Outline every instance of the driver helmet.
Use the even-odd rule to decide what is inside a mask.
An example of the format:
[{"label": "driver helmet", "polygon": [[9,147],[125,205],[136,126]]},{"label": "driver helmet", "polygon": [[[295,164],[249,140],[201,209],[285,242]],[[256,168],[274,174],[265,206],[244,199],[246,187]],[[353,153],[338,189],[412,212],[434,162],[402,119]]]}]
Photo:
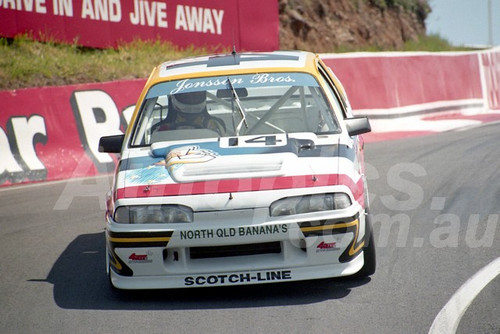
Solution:
[{"label": "driver helmet", "polygon": [[198,92],[180,93],[172,95],[172,103],[176,109],[183,113],[192,114],[198,114],[204,111],[206,107],[206,91],[200,91]]}]

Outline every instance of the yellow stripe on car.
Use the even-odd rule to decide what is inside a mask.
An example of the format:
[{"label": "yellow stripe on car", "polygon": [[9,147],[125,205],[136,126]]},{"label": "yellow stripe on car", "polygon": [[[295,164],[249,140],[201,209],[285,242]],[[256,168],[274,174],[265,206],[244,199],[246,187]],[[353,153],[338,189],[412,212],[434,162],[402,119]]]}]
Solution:
[{"label": "yellow stripe on car", "polygon": [[166,242],[170,241],[170,237],[159,237],[139,238],[124,238],[108,237],[111,242],[123,243],[138,242],[143,242],[141,243],[148,242]]}]

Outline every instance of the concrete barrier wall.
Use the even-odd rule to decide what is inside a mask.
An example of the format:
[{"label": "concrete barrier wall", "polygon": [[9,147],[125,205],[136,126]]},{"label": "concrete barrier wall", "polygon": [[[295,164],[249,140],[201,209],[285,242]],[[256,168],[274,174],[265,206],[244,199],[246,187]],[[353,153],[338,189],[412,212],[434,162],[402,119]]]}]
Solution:
[{"label": "concrete barrier wall", "polygon": [[[398,117],[410,113],[440,111],[453,108],[465,109],[472,108],[499,109],[497,82],[500,51],[492,51],[482,53],[375,53],[339,55],[324,55],[323,59],[335,72],[344,85],[350,98],[353,108],[359,113],[377,117]],[[496,99],[487,99],[492,92]]]},{"label": "concrete barrier wall", "polygon": [[355,53],[340,55],[331,54],[322,56],[324,60],[335,72],[344,85],[351,101],[355,114],[369,116],[373,132],[365,136],[368,141],[375,141],[429,134],[477,125],[482,123],[500,120],[500,91],[498,86],[500,78],[500,49],[494,49],[483,52],[433,53]]},{"label": "concrete barrier wall", "polygon": [[92,84],[36,88],[0,92],[2,107],[0,114],[0,184],[4,185],[27,182],[63,179],[95,175],[112,171],[115,163],[115,156],[97,152],[99,138],[106,134],[116,134],[124,131],[137,99],[145,83],[146,79],[140,80],[121,81],[98,84]]},{"label": "concrete barrier wall", "polygon": [[[120,133],[125,130],[134,105],[146,81],[141,79],[103,83],[0,91],[1,110],[0,115],[0,185],[4,186],[21,183],[83,177],[109,173],[114,169],[116,158],[112,155],[96,152],[100,136]],[[355,113],[368,115],[374,124],[375,135],[391,126],[401,127],[399,120],[420,115],[440,115],[448,113],[486,114],[500,112],[500,50],[492,50],[485,52],[463,53],[409,53],[321,55],[343,83]],[[418,122],[405,122],[406,131],[421,131]]]}]

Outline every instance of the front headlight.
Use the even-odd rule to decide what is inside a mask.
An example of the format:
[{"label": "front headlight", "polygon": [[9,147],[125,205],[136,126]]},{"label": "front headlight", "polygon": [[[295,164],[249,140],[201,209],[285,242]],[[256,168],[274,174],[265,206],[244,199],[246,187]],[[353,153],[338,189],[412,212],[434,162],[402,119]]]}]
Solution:
[{"label": "front headlight", "polygon": [[348,195],[344,193],[330,193],[326,194],[319,194],[289,197],[281,199],[272,203],[270,207],[270,216],[282,216],[306,213],[324,211],[343,209],[348,207],[352,204]]},{"label": "front headlight", "polygon": [[192,209],[186,206],[178,205],[139,205],[135,206],[122,206],[117,208],[115,212],[114,219],[117,223],[130,224],[164,223],[188,223],[193,221],[193,213]]}]

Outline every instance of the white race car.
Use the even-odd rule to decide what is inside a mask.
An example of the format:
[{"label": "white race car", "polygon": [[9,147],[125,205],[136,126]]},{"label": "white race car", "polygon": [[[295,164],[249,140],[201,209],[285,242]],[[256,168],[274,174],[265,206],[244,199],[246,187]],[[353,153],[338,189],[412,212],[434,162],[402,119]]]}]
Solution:
[{"label": "white race car", "polygon": [[119,289],[147,289],[220,286],[281,282],[343,276],[368,276],[375,272],[375,250],[368,213],[368,201],[364,167],[362,134],[370,131],[368,118],[353,117],[344,89],[334,74],[316,55],[305,52],[233,53],[165,63],[154,69],[141,95],[126,134],[100,138],[100,152],[121,153],[112,188],[107,199],[106,226],[107,263],[111,284]]}]

